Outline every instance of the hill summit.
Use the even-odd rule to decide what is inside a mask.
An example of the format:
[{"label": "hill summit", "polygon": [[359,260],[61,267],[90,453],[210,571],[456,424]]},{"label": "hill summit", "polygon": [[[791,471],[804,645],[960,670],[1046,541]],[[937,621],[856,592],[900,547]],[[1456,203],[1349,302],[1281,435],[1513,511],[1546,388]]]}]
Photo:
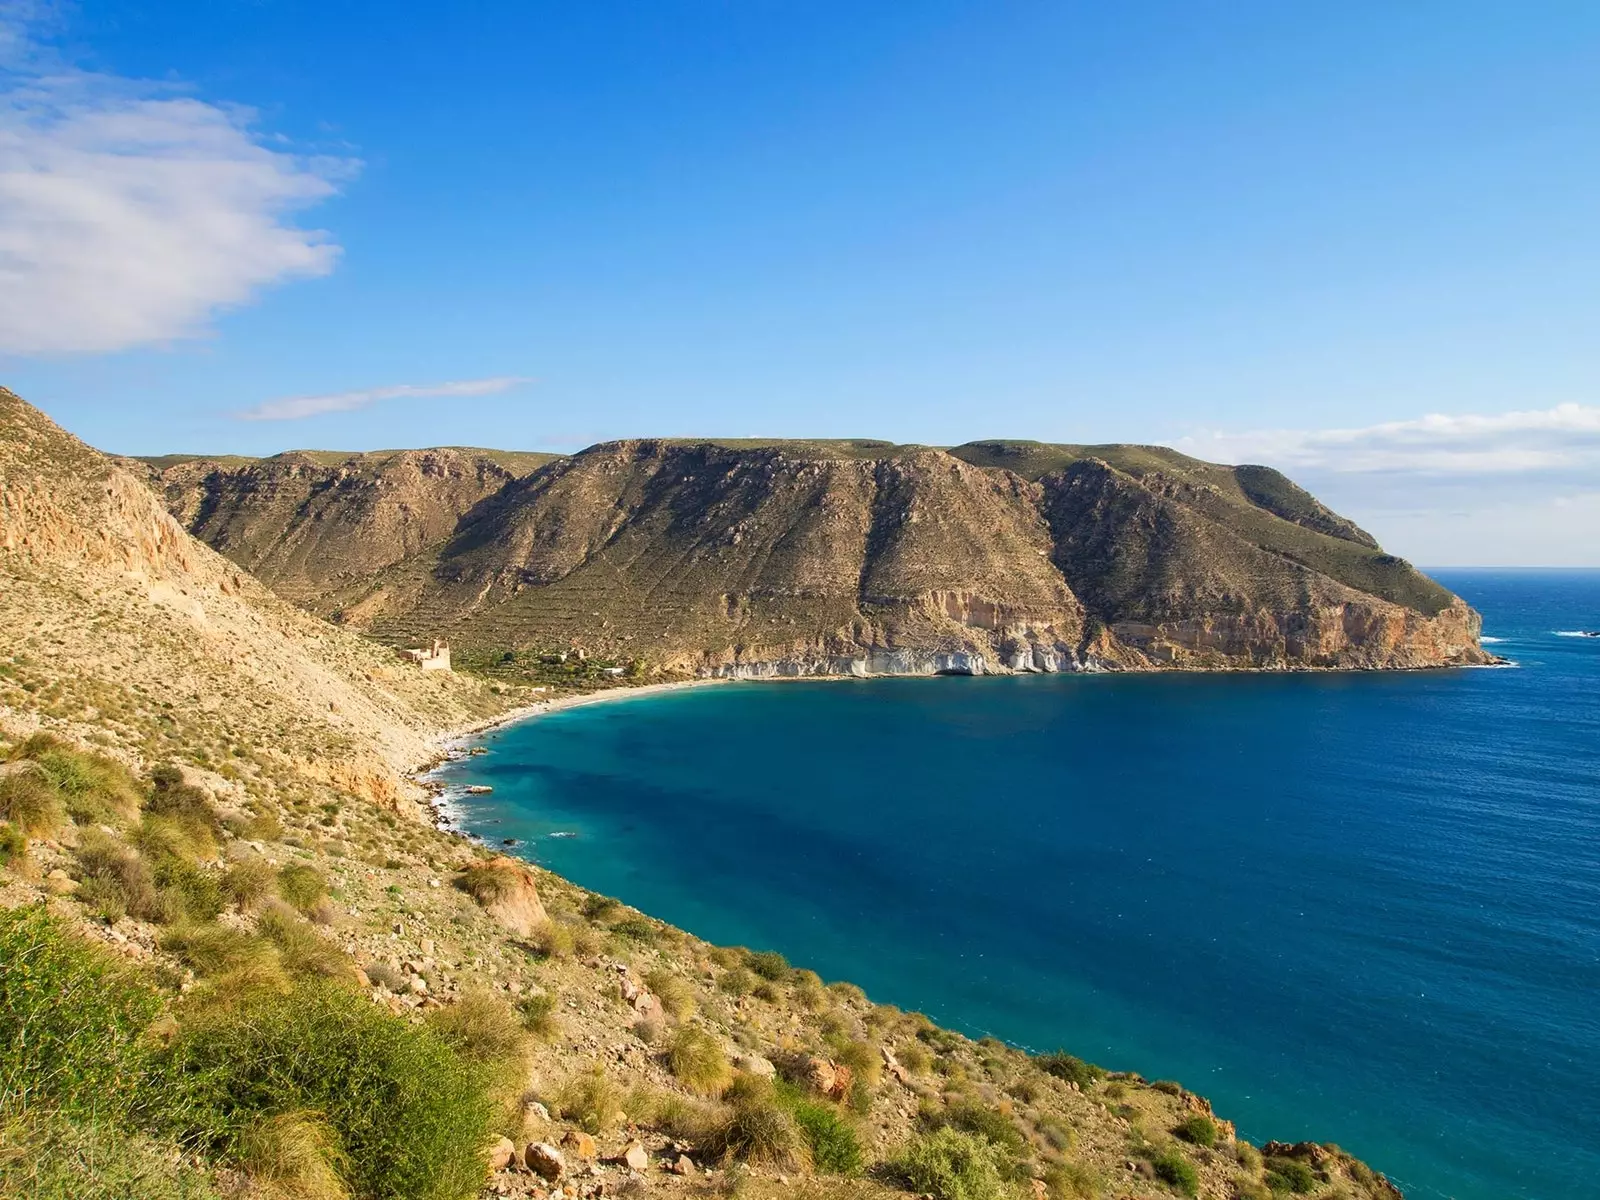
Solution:
[{"label": "hill summit", "polygon": [[260,460],[148,460],[144,467],[174,514],[197,536],[306,608],[393,642],[440,636],[483,651],[573,646],[657,669],[732,676],[1135,669],[1403,668],[1484,662],[1476,613],[1272,468],[1211,464],[1160,447],[984,441],[946,449],[868,441],[753,441],[648,439],[611,442],[547,462],[490,451],[432,450],[345,456],[297,452]]}]

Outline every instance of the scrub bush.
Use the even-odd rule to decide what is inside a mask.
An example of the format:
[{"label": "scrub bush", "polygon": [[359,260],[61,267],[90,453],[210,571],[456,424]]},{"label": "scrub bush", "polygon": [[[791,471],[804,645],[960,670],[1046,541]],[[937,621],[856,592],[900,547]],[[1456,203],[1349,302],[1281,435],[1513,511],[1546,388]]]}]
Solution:
[{"label": "scrub bush", "polygon": [[1200,1114],[1196,1114],[1188,1117],[1178,1124],[1172,1131],[1175,1136],[1192,1144],[1208,1148],[1214,1147],[1217,1139],[1217,1128],[1215,1122],[1210,1118]]},{"label": "scrub bush", "polygon": [[1318,1181],[1317,1176],[1308,1165],[1295,1159],[1283,1157],[1275,1157],[1267,1160],[1265,1181],[1272,1191],[1296,1194],[1308,1194],[1316,1188]]},{"label": "scrub bush", "polygon": [[1086,1090],[1104,1076],[1104,1069],[1063,1051],[1059,1051],[1039,1056],[1036,1060],[1037,1066],[1052,1076],[1077,1085],[1081,1090]]},{"label": "scrub bush", "polygon": [[119,1120],[133,1108],[150,1049],[144,1034],[161,1009],[159,995],[122,969],[107,953],[76,936],[39,907],[0,911],[0,1060],[0,1120],[44,1107],[91,1120]]},{"label": "scrub bush", "polygon": [[1184,1195],[1193,1197],[1197,1195],[1199,1183],[1198,1171],[1190,1161],[1175,1151],[1167,1150],[1156,1154],[1151,1160],[1152,1166],[1158,1179]]},{"label": "scrub bush", "polygon": [[1008,1167],[1004,1151],[980,1135],[947,1127],[914,1137],[891,1164],[912,1191],[932,1196],[936,1200],[997,1200],[1005,1194],[1004,1173]]},{"label": "scrub bush", "polygon": [[246,1157],[263,1119],[285,1113],[316,1112],[338,1146],[345,1183],[356,1196],[377,1200],[449,1200],[476,1195],[484,1175],[483,1152],[495,1112],[486,1071],[455,1052],[431,1029],[411,1024],[367,1002],[359,993],[327,982],[307,982],[291,994],[192,1019],[158,1063],[158,1092],[164,1099],[159,1115],[164,1125],[183,1138],[232,1158]]},{"label": "scrub bush", "polygon": [[289,864],[279,871],[277,882],[278,894],[291,906],[303,913],[310,912],[327,893],[327,885],[322,873],[314,867],[303,864]]},{"label": "scrub bush", "polygon": [[175,1148],[123,1130],[67,1120],[58,1114],[32,1114],[0,1125],[0,1196],[47,1200],[221,1200],[221,1193],[212,1187],[205,1174],[184,1164]]}]

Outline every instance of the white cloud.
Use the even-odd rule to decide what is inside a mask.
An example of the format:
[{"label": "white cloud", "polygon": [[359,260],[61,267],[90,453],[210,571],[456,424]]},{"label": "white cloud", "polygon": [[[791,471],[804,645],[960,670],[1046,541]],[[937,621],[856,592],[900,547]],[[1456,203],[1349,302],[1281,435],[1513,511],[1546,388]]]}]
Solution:
[{"label": "white cloud", "polygon": [[1568,403],[1551,408],[1491,414],[1433,415],[1351,429],[1309,430],[1207,431],[1178,440],[1182,450],[1213,461],[1264,463],[1286,472],[1328,504],[1372,531],[1389,548],[1417,562],[1483,565],[1600,565],[1600,523],[1594,519],[1600,499],[1600,407]]},{"label": "white cloud", "polygon": [[1236,433],[1207,432],[1180,439],[1180,446],[1198,456],[1232,462],[1261,462],[1285,469],[1296,468],[1342,473],[1413,472],[1437,475],[1477,475],[1577,469],[1600,466],[1600,407],[1568,403],[1544,410],[1516,411],[1493,415],[1429,415],[1411,420],[1383,423],[1362,428],[1313,431],[1271,430]]},{"label": "white cloud", "polygon": [[270,401],[235,415],[242,420],[260,421],[293,420],[329,413],[358,410],[384,400],[404,398],[468,397],[496,394],[531,381],[524,377],[493,377],[483,379],[418,385],[404,384],[320,395],[292,397]]},{"label": "white cloud", "polygon": [[340,252],[324,233],[294,226],[292,213],[329,197],[355,167],[349,160],[304,157],[267,147],[251,130],[252,112],[205,102],[171,87],[81,71],[57,61],[28,36],[29,24],[0,16],[0,353],[19,355],[109,352],[196,336],[218,310],[245,303],[268,284],[329,273]]}]

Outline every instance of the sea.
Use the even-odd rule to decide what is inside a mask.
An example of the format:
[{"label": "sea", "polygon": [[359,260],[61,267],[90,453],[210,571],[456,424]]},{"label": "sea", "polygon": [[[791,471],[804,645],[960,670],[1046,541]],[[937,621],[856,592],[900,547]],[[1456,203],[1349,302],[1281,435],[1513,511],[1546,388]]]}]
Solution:
[{"label": "sea", "polygon": [[[1037,1052],[1056,1049],[1200,1091],[1251,1140],[1337,1142],[1421,1200],[1591,1200],[1600,1195],[1600,639],[1577,636],[1600,625],[1600,571],[1435,571],[1484,616],[1484,643],[1511,666],[1395,673],[1079,675],[725,684],[573,708],[504,727],[480,739],[487,752],[443,769],[462,828],[714,942],[763,948],[974,1036],[990,1035]],[[467,784],[491,785],[492,795],[460,796]]]}]

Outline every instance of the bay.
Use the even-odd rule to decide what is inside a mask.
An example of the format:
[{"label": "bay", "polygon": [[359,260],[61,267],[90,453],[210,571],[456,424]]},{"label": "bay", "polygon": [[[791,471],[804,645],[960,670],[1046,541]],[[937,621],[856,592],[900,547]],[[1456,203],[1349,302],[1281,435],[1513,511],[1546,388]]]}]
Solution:
[{"label": "bay", "polygon": [[767,949],[953,1027],[1041,1050],[1063,1047],[1107,1066],[1180,1081],[1205,1095],[1251,1139],[1337,1141],[1423,1200],[1576,1200],[1600,1193],[1600,897],[1600,641],[1571,635],[1600,624],[1600,571],[1437,573],[1485,615],[1485,632],[1515,668],[1399,673],[1004,677],[733,684],[578,707],[496,730],[481,740],[489,752],[443,770],[451,787],[488,783],[493,795],[455,797],[463,827],[490,841],[518,838],[520,854],[715,942]]}]

